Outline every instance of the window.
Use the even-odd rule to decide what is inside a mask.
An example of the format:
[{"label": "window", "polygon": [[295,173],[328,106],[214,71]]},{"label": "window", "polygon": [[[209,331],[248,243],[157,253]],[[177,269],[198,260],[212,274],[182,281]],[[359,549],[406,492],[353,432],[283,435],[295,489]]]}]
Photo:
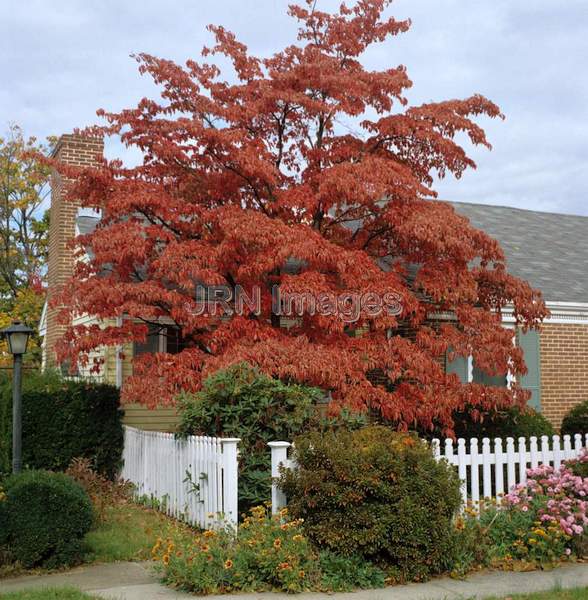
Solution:
[{"label": "window", "polygon": [[161,328],[155,325],[149,325],[147,337],[145,342],[134,342],[134,357],[143,354],[153,354],[161,351],[160,346],[160,330]]},{"label": "window", "polygon": [[147,353],[152,354],[160,352],[166,352],[172,354],[178,354],[187,346],[178,327],[167,325],[149,325],[149,329],[146,341],[144,343],[134,342],[134,355],[136,356]]},{"label": "window", "polygon": [[[528,405],[538,411],[541,407],[540,366],[540,351],[539,334],[534,329],[524,333],[520,330],[516,331],[516,343],[523,351],[528,373],[520,378],[521,386],[532,393]],[[446,356],[446,373],[456,373],[463,383],[471,382],[496,387],[507,387],[512,379],[511,373],[501,376],[492,376],[485,373],[476,367],[471,357],[458,357],[451,361]]]},{"label": "window", "polygon": [[489,375],[474,365],[473,364],[472,375],[472,382],[489,386],[500,387],[507,387],[508,381],[507,374],[501,375]]}]

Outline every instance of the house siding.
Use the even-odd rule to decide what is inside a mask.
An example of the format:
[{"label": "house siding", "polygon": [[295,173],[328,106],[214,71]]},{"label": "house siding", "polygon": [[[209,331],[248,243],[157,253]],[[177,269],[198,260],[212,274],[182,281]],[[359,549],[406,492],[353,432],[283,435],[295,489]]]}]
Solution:
[{"label": "house siding", "polygon": [[540,338],[541,364],[541,408],[543,413],[553,424],[556,428],[560,427],[562,419],[571,408],[581,402],[588,400],[588,325],[576,324],[551,324],[547,323],[542,326]]},{"label": "house siding", "polygon": [[[123,422],[127,425],[141,429],[158,431],[171,432],[176,431],[179,421],[176,409],[172,407],[159,407],[154,409],[150,409],[140,404],[132,403],[127,404],[123,404],[124,415]],[[104,371],[104,380],[114,385],[117,383],[116,378],[116,362],[117,348],[110,347],[105,350],[106,356]],[[123,381],[132,374],[133,368],[133,344],[125,344],[122,349],[123,356],[122,367],[122,377]]]}]

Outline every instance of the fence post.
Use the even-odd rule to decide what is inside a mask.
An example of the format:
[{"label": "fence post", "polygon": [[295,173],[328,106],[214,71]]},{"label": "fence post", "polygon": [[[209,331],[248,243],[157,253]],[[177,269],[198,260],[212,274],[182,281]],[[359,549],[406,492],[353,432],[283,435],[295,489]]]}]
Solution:
[{"label": "fence post", "polygon": [[237,448],[240,438],[225,438],[221,440],[223,456],[223,495],[224,505],[223,507],[225,519],[236,529],[238,521],[238,455]]},{"label": "fence post", "polygon": [[280,441],[276,441],[267,443],[271,450],[271,470],[272,482],[271,493],[272,513],[275,514],[279,512],[282,508],[286,506],[287,500],[283,492],[278,488],[276,479],[280,477],[280,465],[287,465],[287,454],[288,448],[292,445],[288,442]]}]

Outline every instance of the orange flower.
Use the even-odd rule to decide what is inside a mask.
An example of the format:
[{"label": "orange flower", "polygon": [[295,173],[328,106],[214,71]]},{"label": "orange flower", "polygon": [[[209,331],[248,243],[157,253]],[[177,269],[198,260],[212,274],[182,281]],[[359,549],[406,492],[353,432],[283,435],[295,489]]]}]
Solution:
[{"label": "orange flower", "polygon": [[215,536],[216,534],[216,532],[211,530],[206,530],[203,535],[207,538],[211,538]]},{"label": "orange flower", "polygon": [[281,548],[282,543],[281,539],[277,538],[276,538],[273,543],[273,547],[277,549]]},{"label": "orange flower", "polygon": [[299,578],[301,578],[301,579],[305,577],[305,573],[304,570],[300,570],[298,574]]}]

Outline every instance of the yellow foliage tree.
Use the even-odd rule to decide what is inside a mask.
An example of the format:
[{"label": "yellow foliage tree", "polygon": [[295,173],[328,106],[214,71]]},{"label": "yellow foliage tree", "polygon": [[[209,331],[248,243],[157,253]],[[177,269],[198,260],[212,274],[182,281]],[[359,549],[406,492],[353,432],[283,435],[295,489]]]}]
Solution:
[{"label": "yellow foliage tree", "polygon": [[[20,319],[34,328],[38,327],[44,300],[43,279],[45,274],[48,249],[49,203],[49,168],[36,158],[37,153],[49,154],[54,140],[49,138],[47,145],[40,143],[33,137],[25,138],[19,126],[11,125],[5,137],[0,137],[0,326],[5,327],[13,320]],[[39,338],[33,338],[30,343],[27,361],[35,364],[40,361]],[[6,346],[4,342],[0,346],[0,367],[11,360],[6,351]]]}]

